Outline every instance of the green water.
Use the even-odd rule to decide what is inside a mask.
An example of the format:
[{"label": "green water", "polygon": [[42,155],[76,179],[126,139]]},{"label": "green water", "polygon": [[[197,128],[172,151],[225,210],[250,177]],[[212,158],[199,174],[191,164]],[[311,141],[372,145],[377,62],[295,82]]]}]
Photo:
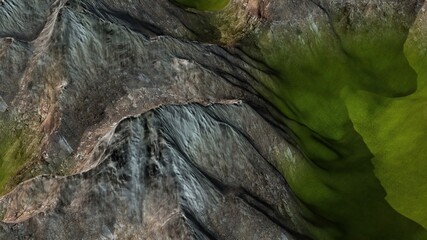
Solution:
[{"label": "green water", "polygon": [[194,8],[200,10],[218,10],[222,9],[228,4],[229,0],[174,0],[177,2],[187,7]]},{"label": "green water", "polygon": [[417,54],[404,53],[406,33],[399,30],[382,30],[381,36],[369,35],[349,36],[343,48],[335,39],[314,34],[299,41],[297,36],[288,36],[279,32],[273,33],[265,32],[258,35],[258,46],[267,65],[276,71],[276,78],[262,81],[271,91],[262,92],[287,118],[284,122],[292,129],[308,160],[291,163],[284,160],[280,169],[299,198],[316,214],[336,226],[336,231],[324,228],[314,221],[311,234],[317,239],[427,239],[427,206],[427,150],[427,97],[425,64],[414,69],[408,61],[406,55],[411,55],[414,63],[418,63]]}]

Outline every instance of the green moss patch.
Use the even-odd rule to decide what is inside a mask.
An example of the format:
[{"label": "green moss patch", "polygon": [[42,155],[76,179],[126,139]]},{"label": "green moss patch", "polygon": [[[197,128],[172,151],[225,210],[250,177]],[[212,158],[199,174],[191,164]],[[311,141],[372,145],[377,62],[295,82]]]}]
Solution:
[{"label": "green moss patch", "polygon": [[265,61],[276,73],[277,79],[263,82],[271,92],[261,92],[288,118],[284,121],[292,130],[308,159],[297,162],[287,162],[285,157],[280,169],[299,198],[321,219],[336,226],[338,234],[317,224],[311,235],[316,239],[427,239],[426,224],[427,209],[424,205],[427,201],[427,152],[424,145],[427,141],[426,127],[427,123],[427,90],[416,89],[421,81],[406,59],[403,49],[406,34],[401,28],[391,29],[369,30],[369,32],[381,32],[381,36],[354,32],[354,38],[349,35],[339,41],[332,35],[324,34],[320,31],[310,31],[304,36],[292,35],[279,29],[267,30],[258,35],[258,46]]},{"label": "green moss patch", "polygon": [[0,138],[0,195],[10,190],[12,186],[10,185],[13,181],[13,178],[17,173],[22,166],[28,161],[28,156],[25,151],[28,150],[22,140],[22,132],[13,132],[9,129],[9,125],[4,123],[0,123],[0,129],[1,133]]}]

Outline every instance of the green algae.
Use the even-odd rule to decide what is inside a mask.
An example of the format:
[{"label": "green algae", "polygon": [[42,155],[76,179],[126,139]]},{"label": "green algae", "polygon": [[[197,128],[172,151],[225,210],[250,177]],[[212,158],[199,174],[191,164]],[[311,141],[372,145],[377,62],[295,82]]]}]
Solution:
[{"label": "green algae", "polygon": [[187,7],[193,8],[199,10],[220,10],[224,8],[229,2],[229,0],[174,0],[177,2]]},{"label": "green algae", "polygon": [[414,70],[407,61],[403,48],[407,33],[398,29],[381,29],[381,36],[353,33],[338,41],[332,36],[316,32],[300,37],[281,32],[276,28],[273,35],[267,30],[257,36],[258,46],[265,61],[276,73],[276,78],[262,82],[271,92],[261,91],[285,116],[284,123],[291,128],[308,160],[295,162],[284,161],[279,167],[295,193],[307,206],[314,213],[336,226],[338,233],[319,224],[312,225],[311,234],[316,239],[427,239],[427,232],[421,225],[425,226],[427,211],[423,205],[427,200],[427,160],[427,151],[423,150],[423,144],[427,142],[425,114],[423,108],[427,92],[417,88],[421,83]]}]

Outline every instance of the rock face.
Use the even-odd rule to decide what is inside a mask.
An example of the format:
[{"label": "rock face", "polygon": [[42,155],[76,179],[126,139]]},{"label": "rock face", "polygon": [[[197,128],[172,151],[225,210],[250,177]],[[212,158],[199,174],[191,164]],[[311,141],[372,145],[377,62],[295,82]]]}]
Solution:
[{"label": "rock face", "polygon": [[[39,1],[30,4],[26,1],[4,1],[0,7],[0,70],[1,180],[3,193],[10,191],[17,183],[23,182],[0,199],[2,222],[0,232],[0,239],[298,239],[309,235],[302,212],[310,212],[292,193],[284,178],[276,169],[279,159],[279,151],[285,150],[293,162],[303,158],[299,151],[285,140],[286,134],[283,127],[272,127],[272,116],[262,117],[240,99],[250,102],[262,112],[273,111],[257,94],[248,81],[266,73],[253,66],[263,66],[239,50],[190,40],[220,38],[218,30],[208,24],[210,17],[189,12],[167,1],[137,1],[126,3],[119,1]],[[196,101],[205,105],[188,104]]]},{"label": "rock face", "polygon": [[[211,239],[304,239],[299,203],[291,192],[284,178],[274,167],[274,149],[265,148],[264,144],[269,141],[274,142],[279,146],[289,145],[261,117],[245,104],[201,106],[192,104],[184,106],[165,106],[145,113],[139,116],[126,118],[117,125],[114,130],[101,141],[87,165],[87,169],[81,173],[65,177],[40,176],[24,183],[2,198],[0,203],[4,212],[1,239]],[[287,151],[293,152],[295,160],[300,157],[293,147],[289,146]]]},{"label": "rock face", "polygon": [[[4,100],[2,110],[8,105],[8,111],[2,115],[3,129],[11,129],[14,136],[19,131],[23,131],[25,136],[20,137],[21,145],[31,146],[27,152],[35,166],[31,167],[34,172],[45,173],[57,172],[60,168],[68,169],[78,165],[80,158],[85,158],[100,137],[108,132],[112,125],[126,116],[138,114],[164,104],[175,104],[191,102],[218,102],[229,99],[247,99],[261,105],[262,101],[256,95],[254,90],[247,91],[235,85],[251,88],[243,79],[252,78],[250,68],[251,60],[247,63],[237,57],[233,57],[228,51],[220,46],[189,42],[183,39],[195,39],[194,34],[177,19],[165,18],[163,22],[154,17],[146,19],[150,16],[168,16],[171,10],[177,11],[177,18],[185,12],[167,1],[147,2],[124,5],[116,1],[101,3],[95,3],[74,1],[64,2],[56,2],[35,4],[28,10],[26,3],[16,4],[5,2],[0,9],[3,38],[1,74],[1,95]],[[20,38],[11,27],[16,20],[21,20],[20,25],[28,36]],[[239,62],[241,66],[229,64],[233,62]],[[8,17],[13,12],[17,17]],[[197,20],[192,24],[197,24],[202,20]],[[45,20],[37,23],[39,18]],[[41,30],[32,34],[35,29]],[[29,174],[22,170],[23,175]],[[30,24],[29,18],[34,19]]]},{"label": "rock face", "polygon": [[[0,194],[0,239],[427,239],[424,203],[425,173],[423,124],[425,118],[421,110],[427,101],[426,38],[424,1],[255,0],[205,1],[181,0],[34,0],[0,0]],[[412,165],[399,160],[411,155]]]}]

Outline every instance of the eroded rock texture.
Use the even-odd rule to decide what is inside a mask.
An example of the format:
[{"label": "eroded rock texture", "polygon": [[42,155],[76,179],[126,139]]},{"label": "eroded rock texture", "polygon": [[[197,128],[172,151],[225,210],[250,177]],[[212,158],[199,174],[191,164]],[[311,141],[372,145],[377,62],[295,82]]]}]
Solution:
[{"label": "eroded rock texture", "polygon": [[[222,36],[217,29],[209,25],[209,15],[188,12],[167,1],[146,1],[125,3],[117,1],[42,1],[30,4],[25,1],[5,1],[0,8],[1,60],[1,97],[0,106],[4,151],[2,155],[3,167],[7,166],[3,179],[3,192],[9,191],[17,182],[36,176],[20,185],[0,199],[3,218],[0,239],[213,239],[299,239],[309,235],[301,212],[308,211],[292,193],[284,178],[276,169],[279,159],[279,151],[285,151],[294,162],[302,157],[297,149],[285,140],[286,132],[280,127],[274,127],[255,111],[239,99],[251,102],[263,112],[270,108],[257,94],[250,82],[256,84],[255,77],[264,75],[263,66],[237,49],[191,41],[199,39],[212,39],[219,42]],[[245,25],[241,25],[236,33],[242,37]],[[186,104],[190,102],[198,102],[205,105]]]},{"label": "eroded rock texture", "polygon": [[[200,102],[210,103],[231,99],[251,99],[260,104],[254,90],[247,91],[234,85],[251,87],[242,80],[253,78],[251,74],[263,74],[258,70],[250,70],[251,60],[247,63],[239,58],[233,56],[221,46],[192,42],[183,39],[195,39],[194,34],[181,22],[168,13],[173,10],[183,18],[183,10],[166,1],[125,4],[114,1],[110,3],[95,3],[74,1],[66,2],[57,1],[50,4],[38,4],[31,5],[33,9],[26,9],[26,3],[4,2],[1,11],[15,14],[13,18],[1,13],[2,35],[2,72],[2,125],[16,132],[24,128],[23,134],[31,137],[22,137],[23,145],[31,145],[31,151],[27,151],[29,157],[36,161],[45,153],[43,158],[48,164],[38,164],[31,170],[44,172],[57,171],[59,164],[78,164],[77,156],[85,157],[100,137],[110,130],[113,123],[117,122],[127,115],[139,114],[160,105],[175,103]],[[20,25],[29,36],[25,37],[18,37],[7,27],[22,18],[22,24],[33,24],[38,26]],[[188,14],[184,17],[199,19],[194,14]],[[201,20],[187,21],[196,25]],[[30,34],[32,29],[41,29],[34,34]],[[37,18],[46,19],[38,24]],[[63,160],[70,157],[77,160]],[[162,15],[171,17],[162,19]],[[27,16],[30,12],[35,16]]]},{"label": "eroded rock texture", "polygon": [[[423,167],[407,168],[387,159],[375,159],[374,155],[383,156],[384,147],[374,145],[380,142],[369,129],[365,132],[364,123],[392,126],[380,136],[392,139],[402,117],[379,119],[391,102],[422,91],[426,52],[425,1],[245,0],[232,0],[222,9],[225,1],[203,5],[187,0],[178,2],[214,11],[205,11],[189,8],[170,0],[0,0],[0,194],[1,239],[426,239],[424,212],[419,210],[426,193],[418,201],[400,201],[403,197],[416,200],[423,185]],[[389,176],[396,168],[416,178],[419,188],[399,194],[400,174]],[[421,93],[408,101],[425,105],[427,94]],[[363,111],[353,105],[364,101],[369,103]],[[413,127],[424,121],[424,117],[414,118]],[[417,152],[408,146],[405,151]]]},{"label": "eroded rock texture", "polygon": [[300,239],[303,231],[299,204],[289,189],[282,175],[275,169],[274,148],[266,148],[265,143],[269,141],[290,152],[290,157],[296,160],[302,157],[256,113],[248,105],[215,105],[208,107],[197,105],[167,106],[121,121],[113,131],[103,139],[91,157],[88,169],[78,174],[65,177],[41,176],[26,182],[0,200],[4,212],[1,239],[35,238],[40,239],[242,239]]}]

